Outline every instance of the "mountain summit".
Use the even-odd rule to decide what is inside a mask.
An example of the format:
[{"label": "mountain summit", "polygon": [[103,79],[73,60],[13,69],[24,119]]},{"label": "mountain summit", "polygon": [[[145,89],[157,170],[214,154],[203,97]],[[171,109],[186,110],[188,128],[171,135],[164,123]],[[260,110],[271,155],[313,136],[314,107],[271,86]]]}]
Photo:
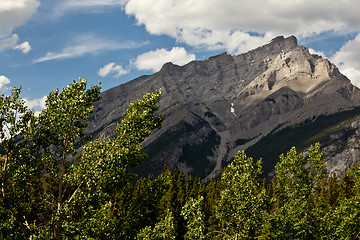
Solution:
[{"label": "mountain summit", "polygon": [[[284,129],[294,128],[309,122],[313,122],[320,117],[329,116],[345,111],[352,111],[360,105],[360,90],[352,85],[348,78],[341,74],[336,66],[321,56],[310,54],[307,48],[298,45],[295,36],[287,37],[277,37],[267,44],[249,52],[235,56],[224,53],[210,58],[204,61],[193,61],[183,66],[166,63],[159,72],[149,76],[143,76],[102,93],[102,100],[95,104],[95,111],[89,121],[88,132],[101,139],[110,137],[127,105],[133,100],[140,98],[144,94],[161,88],[163,93],[158,114],[165,114],[166,118],[161,129],[155,132],[143,145],[150,158],[135,170],[144,175],[160,173],[166,164],[170,169],[176,168],[204,179],[217,176],[238,150],[247,149],[263,139]],[[275,163],[273,159],[265,163],[266,155],[264,159],[265,172],[269,174]]]}]

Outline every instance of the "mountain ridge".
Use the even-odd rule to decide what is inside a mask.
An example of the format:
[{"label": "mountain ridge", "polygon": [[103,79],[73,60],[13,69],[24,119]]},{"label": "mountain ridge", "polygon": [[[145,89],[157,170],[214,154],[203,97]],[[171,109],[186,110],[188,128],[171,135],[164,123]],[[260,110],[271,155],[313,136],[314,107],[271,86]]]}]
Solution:
[{"label": "mountain ridge", "polygon": [[90,117],[87,132],[94,134],[96,138],[104,139],[112,136],[115,127],[126,107],[131,101],[139,98],[146,93],[161,89],[163,93],[159,105],[159,114],[165,114],[166,118],[161,129],[156,131],[144,142],[144,148],[151,157],[136,170],[144,175],[161,173],[164,164],[171,168],[178,168],[188,174],[194,174],[206,180],[217,176],[238,150],[245,150],[277,128],[281,129],[298,124],[321,115],[330,115],[341,111],[353,109],[360,105],[360,92],[330,61],[317,55],[310,54],[307,48],[298,45],[295,36],[275,38],[269,43],[243,54],[233,56],[223,53],[203,61],[193,61],[183,66],[178,66],[171,63],[164,64],[160,71],[152,75],[140,77],[102,93],[102,100],[96,103],[94,114]]}]

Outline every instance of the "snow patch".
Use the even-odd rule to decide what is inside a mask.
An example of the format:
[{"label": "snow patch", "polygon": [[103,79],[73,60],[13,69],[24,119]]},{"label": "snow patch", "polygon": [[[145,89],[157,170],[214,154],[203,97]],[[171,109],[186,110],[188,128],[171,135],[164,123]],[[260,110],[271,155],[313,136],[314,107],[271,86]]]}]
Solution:
[{"label": "snow patch", "polygon": [[230,110],[233,115],[236,116],[235,111],[234,107],[233,109],[234,104],[232,102],[231,105]]}]

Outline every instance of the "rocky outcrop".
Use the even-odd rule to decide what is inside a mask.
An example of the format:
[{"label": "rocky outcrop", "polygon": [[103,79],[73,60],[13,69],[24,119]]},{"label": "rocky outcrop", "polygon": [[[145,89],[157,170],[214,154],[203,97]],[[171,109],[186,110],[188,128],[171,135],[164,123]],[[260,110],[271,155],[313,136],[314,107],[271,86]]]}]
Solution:
[{"label": "rocky outcrop", "polygon": [[351,166],[351,164],[359,162],[360,156],[360,141],[359,143],[360,135],[360,120],[358,119],[353,122],[345,126],[342,130],[337,132],[330,135],[330,140],[323,143],[323,150],[327,164],[327,169],[329,173],[335,173],[338,177],[344,174],[345,170]]},{"label": "rocky outcrop", "polygon": [[137,171],[142,172],[151,169],[150,173],[157,174],[166,163],[170,168],[178,168],[206,179],[216,176],[225,164],[231,160],[238,150],[246,149],[273,131],[298,124],[321,115],[328,115],[360,106],[360,91],[328,60],[316,55],[311,55],[306,47],[298,46],[296,38],[292,36],[287,38],[277,37],[268,44],[246,53],[234,57],[225,53],[210,58],[204,61],[193,61],[184,66],[177,66],[171,63],[165,64],[159,72],[149,76],[143,76],[127,83],[103,92],[101,101],[95,104],[95,111],[89,122],[88,132],[93,134],[98,138],[106,138],[110,136],[126,107],[131,101],[142,97],[145,93],[154,91],[161,88],[163,93],[158,114],[165,114],[166,118],[161,129],[154,132],[144,145],[151,157]]}]

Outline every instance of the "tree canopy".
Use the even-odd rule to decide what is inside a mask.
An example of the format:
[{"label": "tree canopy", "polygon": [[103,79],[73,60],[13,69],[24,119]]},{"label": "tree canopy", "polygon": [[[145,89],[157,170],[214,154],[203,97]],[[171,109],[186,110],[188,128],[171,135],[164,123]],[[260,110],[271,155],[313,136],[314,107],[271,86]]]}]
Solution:
[{"label": "tree canopy", "polygon": [[93,103],[100,99],[100,86],[87,87],[86,79],[79,79],[61,90],[53,90],[47,98],[45,109],[37,116],[25,106],[25,102],[20,97],[21,88],[14,88],[9,96],[0,95],[0,239],[7,239],[360,239],[360,168],[354,164],[343,176],[328,175],[319,143],[312,146],[304,153],[298,153],[295,147],[281,155],[275,169],[275,176],[271,182],[262,178],[262,159],[255,160],[247,156],[244,151],[238,152],[233,161],[223,171],[220,179],[213,179],[205,185],[199,178],[186,177],[182,172],[164,167],[163,173],[157,176],[138,179],[130,170],[142,162],[148,156],[142,150],[142,142],[155,129],[160,128],[164,117],[156,114],[161,94],[160,90],[146,95],[130,104],[115,129],[116,137],[101,141],[84,134],[88,119],[94,109]]}]

